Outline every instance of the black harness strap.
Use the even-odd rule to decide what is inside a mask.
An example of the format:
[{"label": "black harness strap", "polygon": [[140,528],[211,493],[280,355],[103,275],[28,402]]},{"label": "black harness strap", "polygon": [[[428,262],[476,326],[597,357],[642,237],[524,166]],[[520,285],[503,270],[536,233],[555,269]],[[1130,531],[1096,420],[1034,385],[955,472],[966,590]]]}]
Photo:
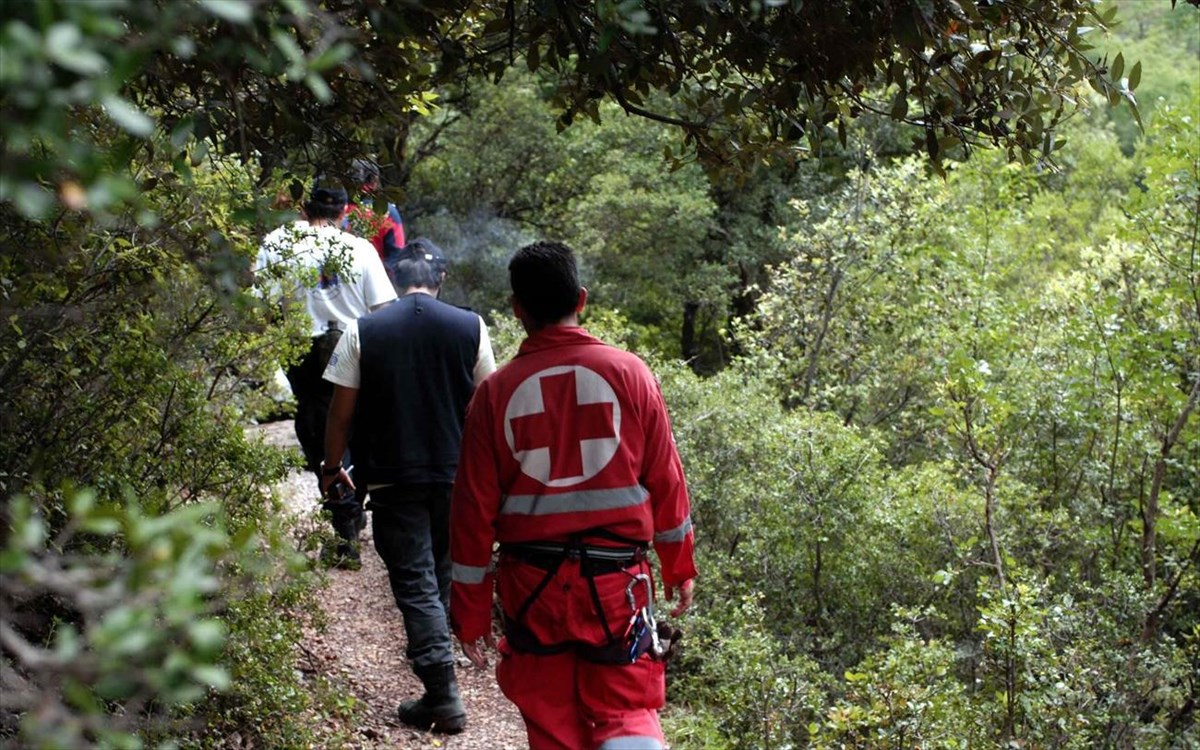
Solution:
[{"label": "black harness strap", "polygon": [[526,615],[533,604],[553,579],[566,556],[557,559],[540,582],[526,599],[518,610],[514,619],[519,623],[523,623]]},{"label": "black harness strap", "polygon": [[[592,598],[595,611],[598,618],[605,632],[606,642],[610,644],[616,640],[609,625],[607,618],[603,612],[602,605],[595,581],[595,576],[587,576],[586,578]],[[588,553],[586,547],[581,546],[581,557],[580,561],[581,571],[587,566],[588,560]]]}]

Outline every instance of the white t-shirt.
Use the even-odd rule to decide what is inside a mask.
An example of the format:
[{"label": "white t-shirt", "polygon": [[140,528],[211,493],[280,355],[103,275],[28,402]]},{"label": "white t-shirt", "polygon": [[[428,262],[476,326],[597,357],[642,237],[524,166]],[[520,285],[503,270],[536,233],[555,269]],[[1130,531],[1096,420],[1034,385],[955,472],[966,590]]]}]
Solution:
[{"label": "white t-shirt", "polygon": [[[335,384],[350,388],[359,389],[361,382],[361,347],[357,322],[351,322],[339,340],[323,375],[324,379]],[[482,318],[478,316],[480,328],[480,340],[473,372],[473,382],[476,386],[496,369],[494,356],[487,327]]]},{"label": "white t-shirt", "polygon": [[[288,269],[310,269],[318,274],[318,282],[309,288],[297,287],[293,292],[298,298],[302,296],[312,323],[312,336],[320,336],[326,329],[329,321],[336,321],[343,330],[348,329],[358,318],[367,314],[375,307],[395,300],[397,295],[374,246],[367,240],[355,236],[335,226],[324,225],[314,226],[302,220],[280,227],[268,234],[261,244],[256,267],[258,273],[283,266]],[[340,273],[328,275],[322,272],[325,266],[331,263],[340,267]],[[277,293],[285,293],[277,287]]]}]

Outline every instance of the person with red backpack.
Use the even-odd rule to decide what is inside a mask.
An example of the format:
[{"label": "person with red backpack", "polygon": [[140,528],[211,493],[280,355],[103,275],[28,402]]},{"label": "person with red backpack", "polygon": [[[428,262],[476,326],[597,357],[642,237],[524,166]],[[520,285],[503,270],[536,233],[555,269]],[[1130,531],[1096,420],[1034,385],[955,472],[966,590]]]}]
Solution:
[{"label": "person with red backpack", "polygon": [[350,181],[356,185],[359,203],[351,203],[343,228],[359,236],[370,240],[389,272],[389,276],[393,276],[392,269],[406,244],[404,224],[399,210],[395,204],[388,202],[384,214],[378,214],[370,203],[381,187],[379,166],[366,159],[355,159],[351,164],[349,175]]}]

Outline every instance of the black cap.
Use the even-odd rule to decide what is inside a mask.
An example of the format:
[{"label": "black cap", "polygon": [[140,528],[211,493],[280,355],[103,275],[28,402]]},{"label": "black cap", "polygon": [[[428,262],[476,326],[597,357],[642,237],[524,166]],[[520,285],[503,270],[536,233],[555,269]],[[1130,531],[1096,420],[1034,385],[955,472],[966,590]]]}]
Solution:
[{"label": "black cap", "polygon": [[321,185],[313,186],[310,197],[310,201],[321,206],[333,208],[339,208],[344,206],[349,200],[347,192],[339,186]]},{"label": "black cap", "polygon": [[423,260],[438,268],[444,268],[447,263],[444,253],[437,245],[427,238],[417,238],[407,242],[397,255],[397,260]]}]

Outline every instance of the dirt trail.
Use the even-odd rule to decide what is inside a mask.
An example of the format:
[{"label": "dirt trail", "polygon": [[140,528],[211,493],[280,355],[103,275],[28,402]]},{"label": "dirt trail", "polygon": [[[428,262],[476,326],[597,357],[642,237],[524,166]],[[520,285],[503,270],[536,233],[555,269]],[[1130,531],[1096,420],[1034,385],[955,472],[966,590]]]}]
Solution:
[{"label": "dirt trail", "polygon": [[[457,673],[469,723],[464,733],[450,737],[411,730],[398,722],[394,711],[400,701],[420,696],[421,686],[404,660],[405,636],[401,616],[394,603],[384,567],[373,547],[370,525],[363,533],[362,569],[358,571],[331,570],[327,585],[317,596],[328,621],[324,632],[307,632],[304,646],[313,669],[359,701],[359,726],[336,727],[353,738],[349,746],[363,750],[445,748],[452,750],[518,750],[527,746],[523,724],[519,715],[496,686],[493,668],[477,670],[460,657]],[[310,514],[315,500],[314,477],[296,472],[279,489],[287,508],[302,516]],[[269,444],[297,446],[290,420],[253,427]]]}]

